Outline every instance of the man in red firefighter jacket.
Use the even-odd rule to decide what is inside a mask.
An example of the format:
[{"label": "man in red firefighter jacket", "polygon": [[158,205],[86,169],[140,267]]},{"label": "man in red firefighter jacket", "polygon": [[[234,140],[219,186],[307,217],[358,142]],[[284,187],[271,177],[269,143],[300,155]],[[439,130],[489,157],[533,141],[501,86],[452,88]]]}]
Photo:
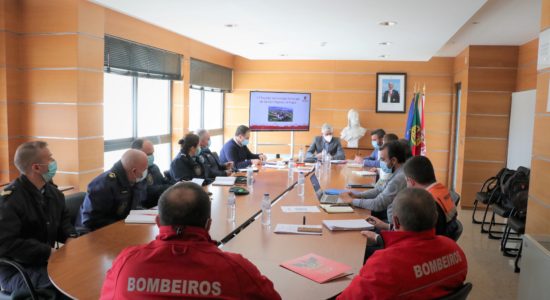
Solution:
[{"label": "man in red firefighter jacket", "polygon": [[395,231],[381,231],[385,248],[377,251],[369,258],[359,273],[337,299],[434,299],[450,294],[462,286],[467,274],[467,264],[465,255],[458,245],[452,240],[444,236],[435,235],[434,227],[437,219],[436,204],[429,192],[423,189],[413,188],[407,188],[400,192],[394,200],[394,207],[393,220]]},{"label": "man in red firefighter jacket", "polygon": [[254,265],[240,255],[221,251],[207,233],[211,223],[210,214],[211,206],[209,197],[203,189],[194,183],[183,182],[168,188],[159,198],[159,234],[155,240],[146,245],[130,247],[121,252],[108,272],[101,293],[101,299],[179,299],[183,298],[250,299],[280,299],[279,295],[274,289],[272,282],[260,273]]}]

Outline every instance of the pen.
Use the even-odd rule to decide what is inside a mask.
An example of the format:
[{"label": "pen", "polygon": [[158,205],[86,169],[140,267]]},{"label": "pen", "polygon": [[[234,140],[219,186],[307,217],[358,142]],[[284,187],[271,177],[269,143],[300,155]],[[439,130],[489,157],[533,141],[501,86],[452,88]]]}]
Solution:
[{"label": "pen", "polygon": [[306,225],[306,216],[303,216],[303,225]]}]

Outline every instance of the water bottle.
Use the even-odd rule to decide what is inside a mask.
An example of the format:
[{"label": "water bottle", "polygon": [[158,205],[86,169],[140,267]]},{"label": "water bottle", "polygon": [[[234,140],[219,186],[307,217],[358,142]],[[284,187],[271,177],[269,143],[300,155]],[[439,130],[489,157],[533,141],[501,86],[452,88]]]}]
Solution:
[{"label": "water bottle", "polygon": [[327,153],[326,149],[323,149],[321,159],[322,163],[324,164],[326,163]]},{"label": "water bottle", "polygon": [[247,185],[250,186],[253,184],[253,169],[251,165],[247,167],[247,173],[246,171],[247,177]]},{"label": "water bottle", "polygon": [[303,149],[300,149],[299,152],[298,156],[299,162],[300,163],[304,163],[304,154]]},{"label": "water bottle", "polygon": [[270,226],[271,224],[271,203],[270,198],[268,193],[265,193],[262,200],[261,204],[262,212],[261,221],[262,225],[266,226]]},{"label": "water bottle", "polygon": [[322,165],[320,161],[319,160],[316,162],[315,169],[315,175],[319,178],[321,174]]},{"label": "water bottle", "polygon": [[294,167],[294,162],[292,158],[288,161],[288,177],[289,179],[293,179]]},{"label": "water bottle", "polygon": [[229,222],[233,222],[235,221],[236,213],[236,198],[234,193],[232,192],[230,192],[228,197],[227,204],[227,219]]},{"label": "water bottle", "polygon": [[298,179],[298,188],[298,196],[303,196],[304,194],[304,190],[305,176],[303,172],[299,172]]}]

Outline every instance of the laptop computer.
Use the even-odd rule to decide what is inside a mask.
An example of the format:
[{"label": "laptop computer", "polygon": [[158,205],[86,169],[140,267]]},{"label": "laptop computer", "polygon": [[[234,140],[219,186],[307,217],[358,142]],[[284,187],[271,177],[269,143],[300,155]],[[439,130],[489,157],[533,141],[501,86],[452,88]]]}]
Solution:
[{"label": "laptop computer", "polygon": [[319,200],[321,204],[332,204],[340,202],[339,199],[339,195],[329,195],[324,192],[321,188],[319,181],[315,174],[311,174],[310,179],[318,199]]}]

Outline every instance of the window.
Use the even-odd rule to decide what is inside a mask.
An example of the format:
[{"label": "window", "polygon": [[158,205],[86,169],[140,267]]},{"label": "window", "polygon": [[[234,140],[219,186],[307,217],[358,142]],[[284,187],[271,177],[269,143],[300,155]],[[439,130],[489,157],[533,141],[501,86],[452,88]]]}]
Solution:
[{"label": "window", "polygon": [[171,81],[167,80],[118,75],[111,73],[104,73],[104,137],[105,141],[104,152],[104,169],[110,169],[115,162],[119,160],[123,153],[130,148],[133,141],[138,138],[146,138],[153,142],[155,149],[155,162],[162,171],[169,169],[171,158],[171,97],[170,93]]},{"label": "window", "polygon": [[224,143],[223,136],[223,130],[224,92],[219,90],[209,90],[202,88],[192,86],[190,90],[189,111],[189,126],[192,131],[200,128],[204,128],[208,130],[211,136],[211,151],[219,153]]}]

